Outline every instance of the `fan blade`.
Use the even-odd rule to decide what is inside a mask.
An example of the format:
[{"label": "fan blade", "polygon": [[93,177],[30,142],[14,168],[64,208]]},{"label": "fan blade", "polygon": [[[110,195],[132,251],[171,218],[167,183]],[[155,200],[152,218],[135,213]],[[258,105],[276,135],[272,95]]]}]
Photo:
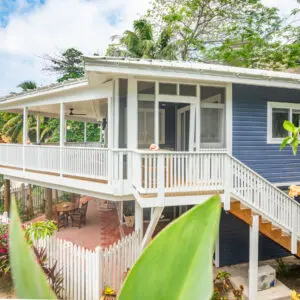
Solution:
[{"label": "fan blade", "polygon": [[71,115],[76,116],[85,115],[87,114],[80,114],[74,113]]}]

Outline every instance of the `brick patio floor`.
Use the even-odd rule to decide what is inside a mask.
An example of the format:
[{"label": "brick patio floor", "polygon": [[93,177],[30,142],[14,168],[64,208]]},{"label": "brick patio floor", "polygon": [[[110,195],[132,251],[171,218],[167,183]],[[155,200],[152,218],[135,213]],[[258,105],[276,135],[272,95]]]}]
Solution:
[{"label": "brick patio floor", "polygon": [[[104,205],[105,200],[95,199],[89,200],[86,219],[86,226],[81,227],[80,229],[76,227],[71,227],[70,221],[68,228],[62,228],[54,235],[57,237],[71,242],[89,249],[94,249],[98,246],[104,248],[114,244],[124,236],[133,232],[135,228],[128,228],[124,223],[121,227],[116,208],[112,203],[106,209]],[[167,221],[159,221],[154,233],[154,236],[165,227],[169,222]],[[30,221],[31,222],[45,220],[45,214]],[[144,234],[146,230],[149,222],[144,222]]]}]

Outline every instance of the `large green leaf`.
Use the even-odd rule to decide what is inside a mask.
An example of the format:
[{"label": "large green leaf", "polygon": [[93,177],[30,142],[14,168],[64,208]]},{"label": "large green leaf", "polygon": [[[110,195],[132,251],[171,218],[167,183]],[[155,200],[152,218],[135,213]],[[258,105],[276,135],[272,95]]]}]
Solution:
[{"label": "large green leaf", "polygon": [[48,283],[45,275],[37,261],[32,251],[26,241],[24,235],[24,233],[21,227],[21,223],[17,211],[16,201],[13,198],[12,203],[9,243],[10,253],[10,259],[14,284],[18,298],[29,299],[56,299],[55,295],[52,291]]},{"label": "large green leaf", "polygon": [[206,300],[210,299],[213,289],[213,283],[212,262],[214,247],[219,225],[221,206],[219,197],[215,196],[204,203],[195,207],[172,223],[161,232],[149,245],[144,251],[128,275],[120,294],[119,300],[175,300],[180,299],[184,300],[193,299]]}]

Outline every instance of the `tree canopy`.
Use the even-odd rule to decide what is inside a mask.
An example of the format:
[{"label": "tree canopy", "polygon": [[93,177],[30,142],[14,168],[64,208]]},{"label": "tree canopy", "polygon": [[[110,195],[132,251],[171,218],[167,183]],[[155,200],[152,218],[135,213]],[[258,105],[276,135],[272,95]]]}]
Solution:
[{"label": "tree canopy", "polygon": [[57,74],[60,76],[57,80],[58,82],[62,82],[66,80],[75,78],[79,78],[84,76],[84,70],[83,63],[81,57],[83,53],[77,49],[73,48],[69,48],[55,56],[47,55],[44,57],[48,65],[43,70]]},{"label": "tree canopy", "polygon": [[145,18],[142,18],[134,21],[133,25],[134,31],[127,30],[120,36],[113,36],[113,43],[109,45],[107,51],[107,55],[112,56],[135,57],[139,58],[156,59],[176,59],[176,43],[172,39],[172,33],[171,28],[167,26],[163,28],[161,32],[157,36],[157,38],[154,36],[153,27]]},{"label": "tree canopy", "polygon": [[[145,16],[135,21],[133,25],[133,31],[127,30],[120,36],[113,36],[113,43],[108,46],[107,55],[143,58],[154,58],[190,60],[221,63],[254,68],[279,69],[285,69],[299,65],[300,49],[299,43],[300,31],[299,26],[291,23],[289,17],[280,17],[278,9],[265,6],[258,0],[154,0],[152,7]],[[300,12],[296,9],[291,12],[291,17]]]},{"label": "tree canopy", "polygon": [[36,83],[32,81],[25,81],[21,83],[16,87],[22,88],[21,89],[24,91],[33,90],[31,89],[36,89],[37,87]]}]

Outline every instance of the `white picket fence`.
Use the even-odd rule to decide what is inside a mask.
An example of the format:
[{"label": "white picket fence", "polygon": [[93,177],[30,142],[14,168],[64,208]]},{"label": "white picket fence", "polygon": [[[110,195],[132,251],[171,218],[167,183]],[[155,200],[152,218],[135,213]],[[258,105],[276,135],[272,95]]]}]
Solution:
[{"label": "white picket fence", "polygon": [[121,287],[127,271],[131,268],[137,259],[140,253],[140,236],[137,231],[123,238],[117,243],[104,250],[99,247],[92,251],[76,245],[70,242],[52,237],[35,241],[36,248],[46,248],[49,266],[52,266],[57,262],[57,267],[60,271],[63,277],[63,289],[60,296],[64,299],[85,300],[98,300],[102,291],[107,286],[109,286],[118,292]]}]

